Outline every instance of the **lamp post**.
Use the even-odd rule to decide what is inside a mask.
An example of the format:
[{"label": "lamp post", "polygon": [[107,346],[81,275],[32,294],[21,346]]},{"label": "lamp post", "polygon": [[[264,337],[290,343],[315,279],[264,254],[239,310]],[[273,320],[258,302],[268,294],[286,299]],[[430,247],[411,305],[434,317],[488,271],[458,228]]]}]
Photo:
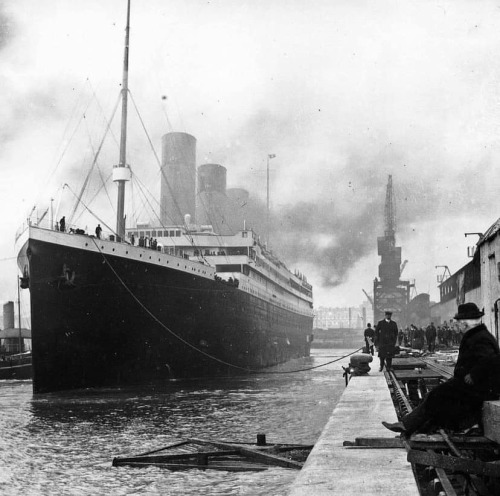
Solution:
[{"label": "lamp post", "polygon": [[276,154],[268,154],[267,157],[267,208],[266,231],[266,240],[267,248],[269,245],[270,223],[270,169],[269,165],[270,159],[276,158]]}]

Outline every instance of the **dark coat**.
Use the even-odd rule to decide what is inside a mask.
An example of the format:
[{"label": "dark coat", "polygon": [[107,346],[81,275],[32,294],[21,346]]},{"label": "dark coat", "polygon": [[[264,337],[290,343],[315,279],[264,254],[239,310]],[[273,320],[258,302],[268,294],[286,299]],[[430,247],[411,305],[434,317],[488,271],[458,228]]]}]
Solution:
[{"label": "dark coat", "polygon": [[[421,405],[403,419],[404,424],[411,430],[415,427],[423,424],[424,420],[429,420],[440,426],[455,429],[467,427],[479,421],[483,401],[497,398],[500,391],[500,349],[494,337],[490,334],[485,325],[481,324],[466,332],[461,343],[453,378],[435,387],[425,398]],[[464,377],[469,374],[474,382],[471,386],[464,382]]]},{"label": "dark coat", "polygon": [[367,327],[364,331],[364,337],[367,338],[367,337],[373,339],[375,335],[375,331],[373,328],[369,327]]},{"label": "dark coat", "polygon": [[391,357],[395,354],[395,349],[398,333],[398,328],[396,323],[392,320],[388,322],[385,319],[378,322],[375,331],[375,343],[378,348],[378,356],[382,358]]},{"label": "dark coat", "polygon": [[427,341],[435,340],[436,338],[437,332],[436,328],[432,325],[429,325],[426,329],[425,334]]},{"label": "dark coat", "polygon": [[470,374],[476,388],[484,391],[491,389],[494,385],[492,381],[497,378],[492,368],[495,367],[500,351],[498,344],[495,339],[483,323],[469,330],[464,335],[460,344],[459,353],[454,371],[454,377],[462,380],[468,374]]}]

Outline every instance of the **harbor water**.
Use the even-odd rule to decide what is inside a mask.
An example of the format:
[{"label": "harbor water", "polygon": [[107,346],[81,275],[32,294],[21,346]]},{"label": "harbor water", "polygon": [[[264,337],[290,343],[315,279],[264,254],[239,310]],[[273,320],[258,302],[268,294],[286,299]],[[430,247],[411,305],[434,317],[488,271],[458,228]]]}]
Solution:
[{"label": "harbor water", "polygon": [[[263,373],[246,377],[175,381],[162,386],[90,390],[33,396],[31,381],[0,381],[0,495],[120,495],[143,494],[180,495],[285,495],[297,474],[295,470],[273,467],[263,472],[227,472],[194,470],[173,472],[155,467],[144,468],[112,467],[112,457],[132,455],[156,449],[183,438],[190,437],[227,441],[254,442],[258,433],[265,433],[268,442],[315,444],[345,386],[342,367],[350,360],[346,358],[326,366],[303,372],[280,374]],[[313,349],[311,357],[293,361],[268,371],[285,371],[312,367],[334,360],[354,350]]]}]

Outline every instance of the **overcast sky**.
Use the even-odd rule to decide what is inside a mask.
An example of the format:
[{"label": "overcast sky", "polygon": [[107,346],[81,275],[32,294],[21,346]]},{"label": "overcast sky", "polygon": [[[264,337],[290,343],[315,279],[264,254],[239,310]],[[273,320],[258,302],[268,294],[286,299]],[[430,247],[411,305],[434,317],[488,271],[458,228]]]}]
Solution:
[{"label": "overcast sky", "polygon": [[[498,184],[500,151],[500,9],[499,2],[275,0],[133,0],[130,59],[130,89],[158,153],[162,133],[184,130],[198,138],[197,162],[217,162],[228,168],[228,186],[245,186],[253,197],[265,201],[265,157],[272,152],[271,191],[274,227],[274,246],[290,268],[299,268],[315,287],[315,307],[357,305],[364,299],[362,288],[370,292],[379,264],[376,237],[383,234],[383,208],[388,174],[393,176],[397,217],[397,242],[408,262],[403,276],[415,280],[417,292],[428,292],[437,299],[435,265],[447,265],[453,273],[468,261],[466,248],[478,239],[464,237],[465,232],[484,232],[499,216]],[[15,233],[35,204],[41,213],[51,197],[59,200],[63,183],[78,191],[120,90],[126,0],[3,0],[0,4],[0,168],[0,203],[4,218],[0,248],[0,301],[16,299]],[[130,125],[129,163],[152,189],[159,183],[154,159],[137,118]],[[103,178],[119,158],[114,138],[98,160]],[[111,184],[108,194],[114,202],[116,192]]]}]

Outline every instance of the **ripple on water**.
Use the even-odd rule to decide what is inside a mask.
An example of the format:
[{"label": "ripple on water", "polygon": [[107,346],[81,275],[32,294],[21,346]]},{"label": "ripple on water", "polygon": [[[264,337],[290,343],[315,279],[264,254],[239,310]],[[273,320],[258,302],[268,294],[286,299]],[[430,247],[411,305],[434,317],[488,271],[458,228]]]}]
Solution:
[{"label": "ripple on water", "polygon": [[[27,496],[61,494],[89,495],[100,494],[116,495],[149,494],[186,495],[284,495],[297,474],[294,470],[275,468],[262,472],[233,472],[201,471],[171,472],[154,467],[142,469],[110,466],[113,458],[153,450],[185,437],[254,442],[257,432],[266,433],[268,442],[292,442],[310,444],[315,442],[344,388],[341,365],[349,360],[345,360],[303,373],[270,375],[262,374],[250,377],[215,379],[199,381],[179,381],[160,387],[90,390],[32,397],[31,381],[0,381],[0,468],[0,493]],[[321,350],[321,355],[285,364],[293,369],[326,363],[335,354],[342,356],[339,351]]]}]

